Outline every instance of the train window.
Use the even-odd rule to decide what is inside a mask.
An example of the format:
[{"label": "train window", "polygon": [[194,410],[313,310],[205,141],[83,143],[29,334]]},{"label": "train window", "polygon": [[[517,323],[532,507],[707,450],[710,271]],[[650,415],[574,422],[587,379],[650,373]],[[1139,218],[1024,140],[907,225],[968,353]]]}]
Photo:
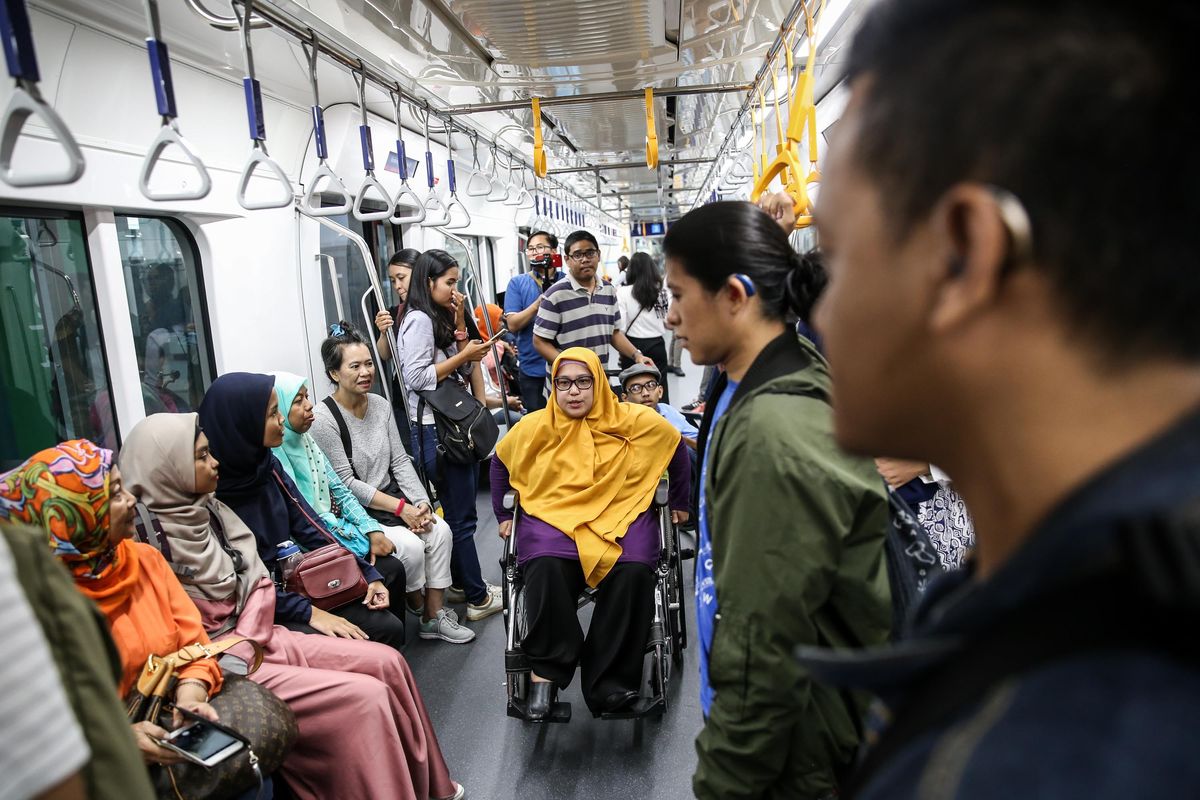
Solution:
[{"label": "train window", "polygon": [[65,440],[85,437],[112,449],[117,445],[118,433],[110,399],[111,383],[108,375],[83,222],[78,215],[44,210],[0,208],[0,335],[0,473],[17,465],[31,454]]},{"label": "train window", "polygon": [[191,236],[184,226],[174,219],[117,215],[116,220],[120,251],[137,358],[141,377],[140,388],[145,414],[196,411],[215,374],[197,252]]},{"label": "train window", "polygon": [[[351,321],[363,334],[370,335],[374,325],[367,327],[361,307],[362,297],[370,287],[370,280],[363,268],[361,251],[354,241],[332,230],[322,227],[320,233],[322,269],[322,292],[327,326],[340,320]],[[385,222],[360,222],[347,215],[338,215],[330,219],[362,237],[366,242],[374,262],[371,266],[385,286],[385,295],[390,298],[390,289],[387,288],[386,263],[392,251],[388,246],[394,241],[393,226]],[[374,302],[370,299],[368,309],[374,312]]]}]

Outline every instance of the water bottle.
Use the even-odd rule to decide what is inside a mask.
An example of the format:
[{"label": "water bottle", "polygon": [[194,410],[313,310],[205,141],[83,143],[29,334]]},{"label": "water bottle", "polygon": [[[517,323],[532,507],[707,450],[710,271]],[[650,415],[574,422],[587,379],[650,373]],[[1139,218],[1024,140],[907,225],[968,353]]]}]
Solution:
[{"label": "water bottle", "polygon": [[298,545],[290,540],[277,544],[276,558],[277,568],[282,584],[286,585],[288,581],[299,565],[303,558],[303,553]]}]

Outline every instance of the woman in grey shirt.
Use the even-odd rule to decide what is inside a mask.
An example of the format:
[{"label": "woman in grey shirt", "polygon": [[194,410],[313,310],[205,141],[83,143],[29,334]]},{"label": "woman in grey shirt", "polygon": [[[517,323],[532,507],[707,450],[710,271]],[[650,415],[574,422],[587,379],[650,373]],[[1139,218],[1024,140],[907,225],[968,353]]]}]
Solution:
[{"label": "woman in grey shirt", "polygon": [[[348,323],[341,322],[320,349],[327,375],[337,388],[329,398],[315,406],[311,434],[339,478],[371,516],[391,521],[397,516],[405,526],[382,524],[386,542],[371,539],[373,556],[395,554],[404,564],[408,578],[409,609],[421,613],[420,637],[462,644],[474,640],[474,633],[458,624],[457,615],[443,608],[445,591],[451,583],[452,532],[446,522],[433,513],[429,498],[402,443],[389,401],[371,392],[376,368],[364,338]],[[341,426],[345,425],[350,445],[349,454],[341,436]]]},{"label": "woman in grey shirt", "polygon": [[437,457],[437,439],[432,412],[426,408],[419,421],[417,417],[421,392],[433,390],[443,381],[456,380],[465,385],[475,364],[483,358],[490,348],[481,341],[468,341],[465,320],[465,298],[456,291],[460,276],[459,265],[447,252],[435,249],[427,251],[417,258],[410,281],[408,300],[398,333],[399,358],[412,430],[412,452],[426,476],[436,487],[454,540],[451,566],[456,586],[461,586],[468,603],[467,620],[480,620],[503,609],[499,588],[484,582],[474,541],[477,523],[476,503],[478,465],[453,463]]}]

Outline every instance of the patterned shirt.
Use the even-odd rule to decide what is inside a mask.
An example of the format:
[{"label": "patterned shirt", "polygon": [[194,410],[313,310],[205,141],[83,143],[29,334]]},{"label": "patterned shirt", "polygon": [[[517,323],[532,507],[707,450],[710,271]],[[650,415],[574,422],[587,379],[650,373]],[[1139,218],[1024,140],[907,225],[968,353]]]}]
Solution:
[{"label": "patterned shirt", "polygon": [[576,346],[590,349],[597,354],[602,364],[607,364],[612,335],[621,318],[614,286],[599,282],[594,292],[589,292],[568,273],[564,279],[554,284],[545,294],[534,324],[534,334],[551,341],[561,350]]}]

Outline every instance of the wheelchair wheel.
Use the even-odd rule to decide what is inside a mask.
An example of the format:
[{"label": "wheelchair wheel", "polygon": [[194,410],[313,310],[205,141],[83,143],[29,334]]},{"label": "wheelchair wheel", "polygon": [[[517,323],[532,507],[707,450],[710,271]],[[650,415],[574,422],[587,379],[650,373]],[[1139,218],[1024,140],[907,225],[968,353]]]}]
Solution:
[{"label": "wheelchair wheel", "polygon": [[506,643],[505,660],[507,692],[510,705],[517,700],[522,708],[529,696],[530,670],[521,644],[527,630],[528,624],[524,587],[518,581],[510,602],[509,579],[506,570],[503,574],[502,589],[505,608],[503,614],[506,626]]}]

